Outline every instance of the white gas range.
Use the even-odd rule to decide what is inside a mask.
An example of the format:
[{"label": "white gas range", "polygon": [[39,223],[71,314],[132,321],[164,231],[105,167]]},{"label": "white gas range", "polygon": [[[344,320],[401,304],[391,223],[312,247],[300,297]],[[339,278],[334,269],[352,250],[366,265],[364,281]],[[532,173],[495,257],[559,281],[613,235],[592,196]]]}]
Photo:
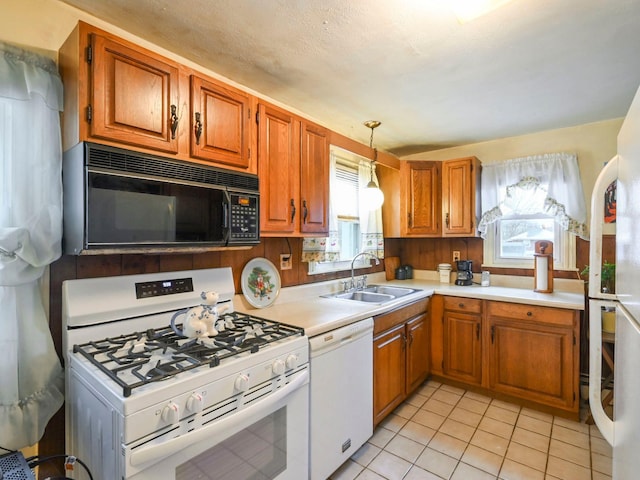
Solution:
[{"label": "white gas range", "polygon": [[[236,312],[233,307],[234,284],[231,268],[71,280],[63,283],[63,343],[66,353],[66,395],[67,450],[87,464],[95,479],[111,480],[174,479],[256,479],[299,480],[308,476],[309,354],[308,340],[302,329]],[[218,318],[218,335],[199,340],[182,338],[170,325],[172,317],[186,318],[175,313],[202,304],[201,292],[216,291],[227,311]],[[89,478],[82,468],[76,468],[75,478]]]}]

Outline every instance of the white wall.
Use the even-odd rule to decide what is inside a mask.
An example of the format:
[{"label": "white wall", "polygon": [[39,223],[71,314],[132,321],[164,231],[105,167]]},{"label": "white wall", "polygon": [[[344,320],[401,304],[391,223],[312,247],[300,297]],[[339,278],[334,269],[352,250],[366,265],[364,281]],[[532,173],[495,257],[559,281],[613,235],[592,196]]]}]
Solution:
[{"label": "white wall", "polygon": [[490,163],[507,159],[539,154],[558,152],[565,152],[577,154],[587,209],[589,211],[591,193],[598,174],[605,162],[612,158],[616,153],[616,141],[623,119],[616,119],[513,137],[410,155],[402,158],[405,160],[443,160],[471,156],[476,156],[483,163]]},{"label": "white wall", "polygon": [[57,58],[57,51],[75,26],[82,15],[79,11],[56,0],[2,0],[0,7],[0,40],[39,50],[43,53],[48,53],[53,58]]}]

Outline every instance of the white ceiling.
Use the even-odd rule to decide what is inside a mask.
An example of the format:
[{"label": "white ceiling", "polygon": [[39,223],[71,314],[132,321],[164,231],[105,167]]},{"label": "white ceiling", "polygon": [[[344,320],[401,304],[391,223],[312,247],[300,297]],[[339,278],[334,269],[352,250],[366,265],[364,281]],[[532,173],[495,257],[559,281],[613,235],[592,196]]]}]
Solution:
[{"label": "white ceiling", "polygon": [[373,118],[383,123],[375,132],[374,144],[381,149],[401,155],[592,122],[624,116],[640,83],[640,0],[515,0],[494,12],[466,24],[459,24],[443,0],[62,0],[78,8],[302,112],[334,130],[368,144],[370,132],[362,123]]}]

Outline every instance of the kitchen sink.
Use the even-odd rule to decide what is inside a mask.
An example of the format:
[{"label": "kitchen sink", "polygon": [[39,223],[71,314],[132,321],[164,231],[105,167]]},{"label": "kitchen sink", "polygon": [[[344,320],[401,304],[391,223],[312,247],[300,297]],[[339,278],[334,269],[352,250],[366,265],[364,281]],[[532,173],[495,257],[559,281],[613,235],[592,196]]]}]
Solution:
[{"label": "kitchen sink", "polygon": [[343,292],[335,294],[322,295],[322,297],[327,298],[345,299],[348,300],[379,304],[388,302],[400,297],[416,292],[418,289],[380,285],[371,285],[363,289],[354,291]]},{"label": "kitchen sink", "polygon": [[329,297],[335,298],[351,300],[372,303],[384,303],[392,300],[397,297],[389,294],[378,293],[360,290],[361,291],[345,292],[341,293],[332,295]]},{"label": "kitchen sink", "polygon": [[413,293],[417,291],[417,289],[403,287],[399,287],[383,285],[371,285],[362,290],[363,292],[367,292],[379,294],[384,294],[391,295],[394,297],[401,297]]}]

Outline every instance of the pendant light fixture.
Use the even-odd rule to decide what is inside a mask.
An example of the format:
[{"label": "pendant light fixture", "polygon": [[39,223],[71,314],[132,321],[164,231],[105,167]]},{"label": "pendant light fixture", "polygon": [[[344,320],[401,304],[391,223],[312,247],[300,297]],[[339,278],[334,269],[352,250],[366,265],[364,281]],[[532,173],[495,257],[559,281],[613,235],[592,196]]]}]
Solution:
[{"label": "pendant light fixture", "polygon": [[370,180],[363,192],[363,200],[367,209],[374,210],[380,208],[384,201],[384,195],[376,183],[373,178],[374,166],[377,161],[377,149],[373,147],[373,143],[374,129],[381,125],[381,122],[376,120],[371,120],[363,123],[366,127],[371,129],[370,148],[373,148],[374,156],[373,160],[370,163]]}]

